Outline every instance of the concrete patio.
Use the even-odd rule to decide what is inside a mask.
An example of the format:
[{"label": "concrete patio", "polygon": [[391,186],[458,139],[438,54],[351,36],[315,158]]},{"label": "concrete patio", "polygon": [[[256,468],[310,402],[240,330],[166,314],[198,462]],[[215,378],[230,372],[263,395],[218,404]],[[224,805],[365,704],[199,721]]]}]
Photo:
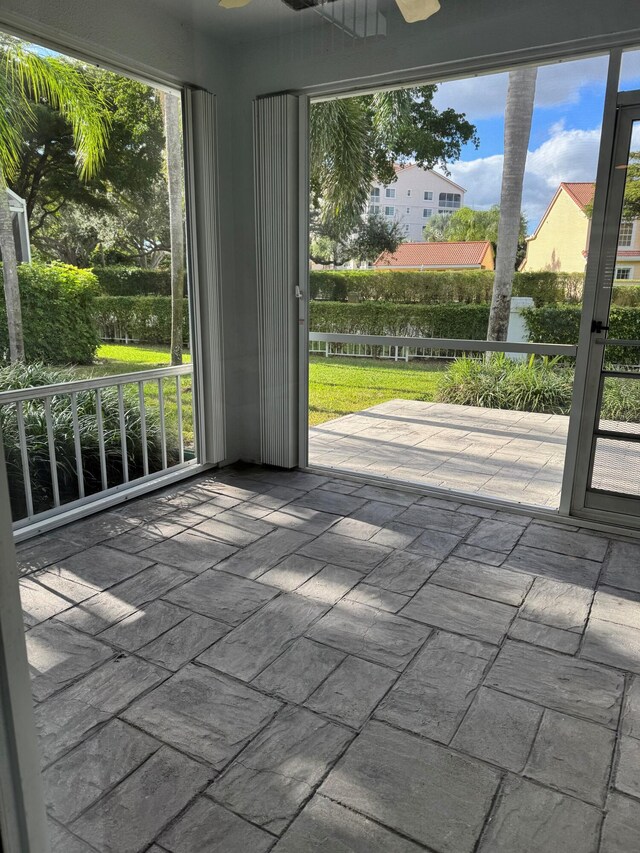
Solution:
[{"label": "concrete patio", "polygon": [[559,506],[568,423],[568,417],[564,416],[405,400],[393,400],[313,427],[309,432],[309,464],[345,471],[359,472],[406,482],[443,488],[555,509]]},{"label": "concrete patio", "polygon": [[164,494],[152,495],[26,543],[19,550],[22,594],[54,853],[345,853],[636,853],[640,828],[640,543],[597,536],[573,526],[299,472],[282,473],[254,468],[200,478]]}]

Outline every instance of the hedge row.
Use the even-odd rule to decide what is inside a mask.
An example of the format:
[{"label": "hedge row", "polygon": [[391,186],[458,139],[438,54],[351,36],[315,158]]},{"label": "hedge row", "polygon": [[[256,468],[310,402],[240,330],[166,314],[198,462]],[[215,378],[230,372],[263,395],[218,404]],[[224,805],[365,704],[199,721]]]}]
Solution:
[{"label": "hedge row", "polygon": [[[372,300],[408,304],[464,303],[471,304],[484,304],[491,301],[494,276],[493,271],[475,270],[428,271],[410,270],[367,270],[353,271],[338,270],[334,271],[311,271],[310,276],[310,295],[312,300],[325,300],[337,302]],[[517,296],[531,296],[537,306],[560,302],[579,302],[582,296],[583,275],[548,272],[528,272],[515,274],[513,294]]]},{"label": "hedge row", "polygon": [[[104,340],[128,340],[140,342],[169,345],[171,337],[171,298],[167,296],[103,296],[95,299],[95,323],[100,337]],[[183,342],[188,345],[189,337],[189,321],[188,300],[185,298],[183,312]]]},{"label": "hedge row", "polygon": [[[34,263],[19,265],[18,272],[26,361],[53,364],[71,363],[90,364],[93,360],[99,341],[94,321],[94,307],[97,290],[97,282],[91,271],[57,263],[51,264]],[[0,355],[6,362],[9,347],[4,293],[0,287]]]},{"label": "hedge row", "polygon": [[170,269],[151,269],[114,265],[115,266],[94,267],[93,272],[98,281],[100,291],[103,295],[116,296],[139,296],[143,295],[164,296],[171,296],[171,282]]}]

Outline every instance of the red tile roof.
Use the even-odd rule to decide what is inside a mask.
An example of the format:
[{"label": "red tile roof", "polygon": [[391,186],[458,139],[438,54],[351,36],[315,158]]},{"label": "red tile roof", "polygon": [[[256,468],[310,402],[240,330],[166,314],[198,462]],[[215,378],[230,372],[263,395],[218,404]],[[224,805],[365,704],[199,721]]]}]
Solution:
[{"label": "red tile roof", "polygon": [[487,241],[475,241],[471,242],[410,242],[401,244],[393,255],[382,253],[374,263],[374,267],[422,267],[441,268],[467,266],[471,267],[480,265],[487,251],[492,252],[491,244]]},{"label": "red tile roof", "polygon": [[593,201],[595,190],[595,182],[562,182],[561,185],[572,199],[580,208],[584,213],[585,207]]}]

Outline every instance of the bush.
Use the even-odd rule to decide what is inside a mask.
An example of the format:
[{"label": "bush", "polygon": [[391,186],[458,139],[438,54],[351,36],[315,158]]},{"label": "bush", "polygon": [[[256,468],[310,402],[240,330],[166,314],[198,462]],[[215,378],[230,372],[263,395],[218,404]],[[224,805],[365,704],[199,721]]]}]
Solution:
[{"label": "bush", "polygon": [[158,296],[171,296],[171,275],[169,269],[147,269],[135,267],[115,265],[113,266],[98,266],[93,268],[93,272],[98,281],[100,291],[103,295],[122,296],[153,295]]},{"label": "bush", "polygon": [[[104,340],[121,340],[168,345],[171,339],[171,298],[167,296],[162,297],[142,296],[108,296],[95,299],[95,323],[100,337]],[[183,309],[183,343],[188,346],[189,338],[189,319],[188,302],[185,298]]]},{"label": "bush", "polygon": [[[41,399],[22,403],[31,478],[31,486],[35,513],[53,508],[53,495],[44,404]],[[51,414],[61,503],[65,503],[79,498],[72,415],[69,395],[61,394],[51,398]],[[85,494],[90,495],[102,491],[95,391],[77,392],[77,402]],[[26,507],[15,405],[0,406],[0,429],[4,445],[11,503],[14,520],[26,516]],[[115,387],[102,389],[101,395],[108,487],[122,484],[122,452],[120,440],[118,393]],[[143,475],[142,437],[138,388],[124,386],[128,472],[131,480]],[[40,364],[28,365],[19,364],[0,369],[0,391],[60,383],[72,378],[63,372],[55,371]],[[162,470],[162,450],[158,412],[146,407],[147,448],[150,472]],[[176,441],[168,436],[168,463],[174,465],[178,460]]]},{"label": "bush", "polygon": [[310,330],[329,333],[461,338],[485,340],[489,314],[489,305],[450,304],[434,305],[410,305],[379,302],[346,303],[336,302],[313,302],[310,306]]},{"label": "bush", "polygon": [[[365,301],[370,300],[409,304],[425,304],[458,303],[486,304],[491,301],[494,273],[490,271],[478,270],[437,271],[429,270],[368,270],[354,271],[337,270],[333,271],[311,271],[310,276],[310,290],[311,300],[325,300],[344,303],[349,299]],[[513,292],[514,296],[531,296],[537,306],[564,301],[576,302],[581,299],[583,275],[546,272],[532,273],[516,273]]]},{"label": "bush", "polygon": [[[55,263],[48,265],[40,263],[21,264],[18,269],[26,360],[32,362],[38,361],[50,364],[76,363],[83,364],[91,363],[99,342],[94,323],[94,301],[97,290],[96,279],[90,271]],[[9,348],[4,292],[0,296],[0,350],[5,360]]]},{"label": "bush", "polygon": [[640,283],[620,285],[622,284],[614,284],[612,291],[612,304],[622,307],[640,307]]}]

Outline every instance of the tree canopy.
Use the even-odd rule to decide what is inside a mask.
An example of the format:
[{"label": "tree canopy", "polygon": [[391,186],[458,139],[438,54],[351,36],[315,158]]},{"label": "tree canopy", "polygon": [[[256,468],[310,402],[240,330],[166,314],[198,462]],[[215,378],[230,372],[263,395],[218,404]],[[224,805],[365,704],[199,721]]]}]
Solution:
[{"label": "tree canopy", "polygon": [[626,220],[632,220],[640,218],[640,151],[630,152],[629,159],[629,163],[627,171],[623,210],[623,218]]},{"label": "tree canopy", "polygon": [[[497,247],[500,210],[499,205],[494,205],[486,210],[477,210],[467,207],[463,207],[450,214],[437,214],[431,217],[423,230],[425,240],[435,242],[473,241],[484,240],[491,241],[495,252]],[[521,213],[518,243],[517,266],[524,257],[526,247],[527,221]]]}]

